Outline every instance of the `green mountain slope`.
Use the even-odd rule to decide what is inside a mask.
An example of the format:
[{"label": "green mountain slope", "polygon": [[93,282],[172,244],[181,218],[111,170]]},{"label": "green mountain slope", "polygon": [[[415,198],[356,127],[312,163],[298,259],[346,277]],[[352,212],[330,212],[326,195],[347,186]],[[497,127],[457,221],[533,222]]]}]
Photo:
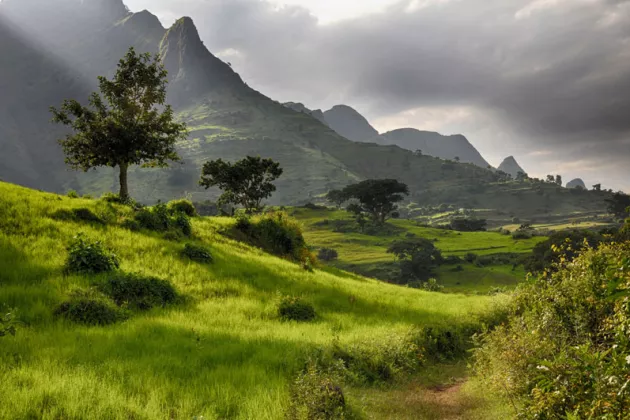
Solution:
[{"label": "green mountain slope", "polygon": [[[229,239],[220,234],[233,220],[194,218],[192,243],[209,245],[215,261],[210,265],[196,264],[179,256],[184,244],[148,231],[133,232],[120,227],[121,220],[131,210],[97,200],[73,199],[0,183],[0,303],[17,309],[20,322],[16,337],[0,337],[0,382],[0,418],[79,418],[102,419],[154,418],[263,419],[281,419],[289,402],[289,385],[309,357],[337,348],[350,349],[357,347],[375,350],[386,344],[392,352],[410,330],[421,326],[476,324],[476,316],[487,312],[494,301],[490,297],[435,294],[394,286],[342,272],[304,271],[301,267]],[[79,231],[102,242],[119,256],[123,272],[135,272],[170,281],[184,300],[170,307],[135,313],[128,321],[105,327],[84,327],[55,317],[52,312],[74,290],[87,288],[104,276],[64,275],[65,247]],[[279,295],[300,296],[313,304],[319,318],[313,323],[282,322],[276,314]],[[106,220],[105,225],[58,219],[60,210],[88,209]],[[362,404],[358,397],[347,402],[360,412]]]}]

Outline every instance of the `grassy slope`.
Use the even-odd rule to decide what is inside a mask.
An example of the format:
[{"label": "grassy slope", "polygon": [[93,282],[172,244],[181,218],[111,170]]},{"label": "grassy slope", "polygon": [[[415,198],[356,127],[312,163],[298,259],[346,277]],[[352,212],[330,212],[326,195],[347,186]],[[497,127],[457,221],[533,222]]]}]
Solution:
[{"label": "grassy slope", "polygon": [[[345,273],[306,272],[295,265],[220,236],[215,231],[230,220],[196,219],[193,226],[197,239],[210,245],[217,261],[209,267],[183,261],[178,254],[183,244],[166,241],[156,234],[135,233],[113,226],[101,227],[55,220],[49,217],[57,209],[84,207],[103,213],[128,211],[99,201],[67,198],[0,183],[0,303],[17,308],[24,324],[15,338],[4,337],[0,349],[0,401],[0,418],[189,418],[203,414],[207,418],[278,419],[287,403],[288,384],[313,348],[330,346],[336,334],[344,344],[364,341],[366,337],[386,341],[389,335],[413,326],[447,322],[460,323],[491,305],[491,298],[427,293],[393,286]],[[90,278],[62,275],[66,245],[78,231],[103,241],[122,258],[122,270],[140,272],[170,280],[188,300],[186,304],[138,315],[125,323],[108,327],[82,327],[53,318],[52,309],[76,286],[88,287]],[[275,316],[275,304],[279,294],[302,295],[313,303],[321,319],[311,324],[282,323]]]},{"label": "grassy slope", "polygon": [[[432,240],[437,239],[436,246],[446,255],[462,256],[470,252],[480,255],[487,255],[501,253],[526,253],[531,251],[536,243],[545,239],[540,237],[524,240],[515,240],[511,237],[494,232],[461,232],[421,227],[409,220],[393,220],[389,222],[399,230],[395,235],[374,236],[357,233],[334,233],[332,225],[321,225],[323,220],[349,219],[348,213],[344,211],[324,210],[316,210],[297,208],[290,213],[304,224],[307,241],[313,246],[333,248],[339,252],[339,259],[333,264],[340,268],[370,275],[378,274],[379,269],[395,260],[394,256],[386,252],[388,247],[394,240],[403,239],[407,233]],[[461,292],[479,291],[484,292],[496,286],[513,286],[525,278],[525,272],[521,267],[513,271],[511,266],[493,266],[481,268],[465,263],[463,272],[452,272],[452,266],[440,267],[438,278],[450,291]]]}]

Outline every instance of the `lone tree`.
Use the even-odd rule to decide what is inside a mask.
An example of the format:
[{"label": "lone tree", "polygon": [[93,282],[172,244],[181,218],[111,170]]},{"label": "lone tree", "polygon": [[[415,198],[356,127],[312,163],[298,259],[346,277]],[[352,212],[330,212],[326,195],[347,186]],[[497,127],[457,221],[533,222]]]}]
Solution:
[{"label": "lone tree", "polygon": [[630,195],[626,195],[624,192],[620,191],[613,194],[611,198],[604,200],[607,204],[607,209],[609,213],[617,217],[622,218],[627,217],[630,210]]},{"label": "lone tree", "polygon": [[563,182],[562,181],[562,176],[560,175],[556,175],[555,179],[555,183],[560,186],[562,186]]},{"label": "lone tree", "polygon": [[219,204],[228,204],[241,205],[249,214],[262,210],[262,200],[269,198],[276,189],[273,182],[281,176],[283,171],[279,164],[270,159],[249,156],[233,164],[220,159],[206,162],[203,167],[199,184],[207,189],[211,187],[218,186],[223,192],[219,200]]},{"label": "lone tree", "polygon": [[172,107],[165,105],[166,95],[167,73],[157,56],[149,54],[137,54],[134,48],[130,48],[124,58],[120,60],[115,76],[110,80],[102,76],[98,77],[100,94],[95,91],[89,98],[89,106],[84,106],[75,100],[65,100],[60,109],[52,107],[53,122],[70,126],[74,132],[59,141],[66,155],[66,163],[75,169],[84,171],[105,166],[119,168],[120,196],[121,200],[129,200],[128,177],[128,170],[131,165],[141,165],[145,167],[168,167],[167,161],[180,161],[175,148],[176,141],[186,139],[187,131],[185,124],[175,122]]},{"label": "lone tree", "polygon": [[369,214],[374,222],[380,224],[384,224],[386,220],[394,216],[397,209],[396,203],[400,202],[404,200],[404,195],[409,195],[409,190],[407,185],[396,180],[390,179],[385,179],[381,180],[367,180],[356,184],[350,185],[344,188],[343,192],[348,199],[356,199],[359,203],[351,209],[355,214],[359,211]]},{"label": "lone tree", "polygon": [[387,252],[395,255],[400,263],[400,275],[403,283],[413,280],[427,281],[433,274],[435,269],[439,267],[444,261],[440,250],[436,248],[433,242],[424,238],[412,238],[414,239],[403,240],[392,243]]}]

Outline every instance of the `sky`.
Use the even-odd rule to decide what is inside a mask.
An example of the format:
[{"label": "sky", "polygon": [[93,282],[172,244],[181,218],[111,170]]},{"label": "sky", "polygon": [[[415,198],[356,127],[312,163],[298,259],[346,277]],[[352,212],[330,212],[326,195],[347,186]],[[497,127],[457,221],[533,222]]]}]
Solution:
[{"label": "sky", "polygon": [[463,133],[491,164],[498,166],[503,158],[512,154],[531,175],[561,174],[566,181],[581,176],[589,186],[600,182],[607,188],[630,190],[630,0],[126,0],[132,12],[147,9],[158,16],[166,27],[183,15],[192,17],[206,46],[240,73],[248,84],[276,100],[301,102],[309,107],[327,109],[338,103],[350,105],[366,116],[380,132],[408,126],[448,134]]}]

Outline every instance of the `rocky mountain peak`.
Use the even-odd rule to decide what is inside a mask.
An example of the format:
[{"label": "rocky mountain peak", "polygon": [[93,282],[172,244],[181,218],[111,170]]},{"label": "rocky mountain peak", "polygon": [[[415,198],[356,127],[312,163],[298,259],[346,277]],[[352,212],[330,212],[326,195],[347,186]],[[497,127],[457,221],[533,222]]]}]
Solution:
[{"label": "rocky mountain peak", "polygon": [[506,173],[511,175],[515,180],[517,177],[519,172],[526,173],[526,171],[518,164],[516,160],[513,156],[509,156],[504,160],[498,168],[498,170]]}]

